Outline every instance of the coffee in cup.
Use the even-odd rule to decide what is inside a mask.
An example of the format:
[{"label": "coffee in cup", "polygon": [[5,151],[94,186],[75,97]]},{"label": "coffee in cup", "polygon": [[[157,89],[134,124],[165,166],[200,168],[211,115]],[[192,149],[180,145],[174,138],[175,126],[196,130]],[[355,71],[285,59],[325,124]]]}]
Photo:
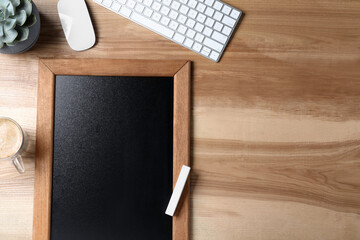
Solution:
[{"label": "coffee in cup", "polygon": [[19,172],[20,173],[24,173],[25,171],[21,155],[25,148],[25,134],[19,124],[13,120],[9,118],[4,117],[0,117],[0,160],[11,160]]},{"label": "coffee in cup", "polygon": [[0,159],[3,158],[7,158],[13,155],[20,149],[22,142],[22,135],[21,131],[15,123],[8,119],[4,118],[3,118],[1,119],[0,120]]}]

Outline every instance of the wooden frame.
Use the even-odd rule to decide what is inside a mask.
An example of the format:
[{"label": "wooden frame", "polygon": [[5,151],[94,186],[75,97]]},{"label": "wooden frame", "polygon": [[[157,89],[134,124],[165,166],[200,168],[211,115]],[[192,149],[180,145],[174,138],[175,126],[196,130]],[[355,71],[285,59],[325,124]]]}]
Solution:
[{"label": "wooden frame", "polygon": [[[36,146],[35,175],[34,206],[33,231],[33,240],[50,240],[51,203],[53,144],[54,112],[54,97],[55,75],[61,75],[132,76],[151,76],[174,77],[174,106],[173,161],[173,188],[181,169],[182,165],[190,165],[190,92],[191,62],[187,61],[167,61],[104,59],[39,59],[38,101]],[[189,240],[189,209],[190,181],[188,180],[176,212],[173,218],[173,240]]]}]

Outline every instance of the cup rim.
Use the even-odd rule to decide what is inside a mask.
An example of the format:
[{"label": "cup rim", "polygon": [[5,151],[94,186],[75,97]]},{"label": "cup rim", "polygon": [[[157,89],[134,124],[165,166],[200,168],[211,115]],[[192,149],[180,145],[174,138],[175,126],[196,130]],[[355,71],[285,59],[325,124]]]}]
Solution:
[{"label": "cup rim", "polygon": [[18,128],[19,130],[20,128],[21,136],[22,138],[21,143],[19,147],[14,154],[11,155],[5,158],[0,158],[0,160],[5,160],[14,158],[19,152],[21,149],[24,143],[24,133],[22,127],[13,119],[9,117],[1,116],[0,115],[0,120],[3,119],[8,120],[15,124]]}]

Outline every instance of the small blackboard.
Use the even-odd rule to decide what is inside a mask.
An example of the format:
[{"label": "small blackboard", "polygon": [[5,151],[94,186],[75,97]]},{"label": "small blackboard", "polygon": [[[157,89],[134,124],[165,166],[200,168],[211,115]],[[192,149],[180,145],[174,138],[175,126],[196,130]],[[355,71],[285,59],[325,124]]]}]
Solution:
[{"label": "small blackboard", "polygon": [[54,151],[53,164],[51,232],[51,240],[66,240],[133,239],[164,240],[172,239],[172,218],[164,214],[171,195],[172,187],[173,78],[90,76],[57,76],[55,83]]},{"label": "small blackboard", "polygon": [[[182,165],[189,165],[189,122],[190,102],[189,98],[190,64],[175,62],[157,62],[134,60],[112,60],[109,68],[109,60],[78,59],[52,60],[48,59],[40,61],[38,97],[38,117],[37,146],[35,174],[34,225],[34,239],[47,240],[113,240],[118,239],[131,240],[172,240],[188,239],[189,200],[189,185],[187,185],[176,214],[173,218],[164,214],[171,195],[173,186]],[[167,71],[156,70],[154,65],[164,64]],[[127,64],[135,68],[133,72]],[[75,66],[82,68],[80,72]]]}]

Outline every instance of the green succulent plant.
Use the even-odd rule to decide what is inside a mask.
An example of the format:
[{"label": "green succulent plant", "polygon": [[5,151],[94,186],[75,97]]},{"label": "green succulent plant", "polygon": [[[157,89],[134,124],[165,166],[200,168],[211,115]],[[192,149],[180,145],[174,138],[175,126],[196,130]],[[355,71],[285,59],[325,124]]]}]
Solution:
[{"label": "green succulent plant", "polygon": [[31,0],[0,0],[0,49],[6,44],[8,46],[13,46],[20,42],[27,40],[29,35],[29,27],[33,26],[37,21],[36,17],[32,12],[32,5]]}]

